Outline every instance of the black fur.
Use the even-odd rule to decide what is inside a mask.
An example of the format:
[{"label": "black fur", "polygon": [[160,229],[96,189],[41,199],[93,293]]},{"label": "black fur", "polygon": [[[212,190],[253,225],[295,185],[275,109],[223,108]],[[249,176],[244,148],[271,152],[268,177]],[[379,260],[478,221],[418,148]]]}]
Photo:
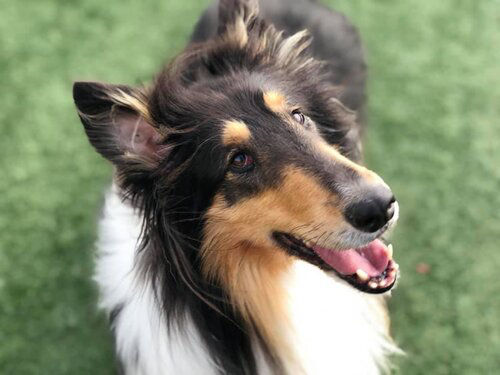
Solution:
[{"label": "black fur", "polygon": [[[98,151],[117,165],[117,173],[126,197],[141,210],[144,217],[144,236],[141,255],[144,274],[152,280],[167,321],[180,323],[187,315],[193,320],[214,360],[225,374],[256,374],[256,365],[250,341],[250,333],[259,334],[255,327],[247,325],[228,303],[228,297],[222,287],[202,277],[199,250],[203,239],[204,215],[216,193],[221,192],[230,204],[270,186],[280,180],[280,165],[292,163],[310,170],[321,164],[301,138],[279,125],[281,120],[265,106],[262,96],[264,90],[279,89],[308,115],[314,125],[313,131],[339,147],[346,156],[359,160],[359,126],[351,112],[333,98],[338,99],[354,110],[363,111],[365,66],[357,33],[342,15],[331,11],[314,1],[302,0],[268,0],[260,2],[262,18],[251,18],[247,25],[249,41],[243,49],[220,38],[238,10],[249,14],[255,5],[251,1],[221,0],[222,6],[209,8],[201,18],[185,51],[158,75],[151,88],[134,89],[122,86],[80,83],[74,85],[74,98],[89,138]],[[147,104],[151,124],[159,131],[158,157],[153,160],[131,159],[117,146],[115,137],[105,125],[111,123],[111,112],[130,113],[135,109],[112,100],[112,94],[121,90]],[[230,181],[226,180],[228,149],[222,145],[219,136],[221,120],[238,119],[245,122],[252,132],[257,160],[260,164],[272,163],[273,168],[261,168],[261,172]],[[275,50],[255,52],[270,22],[289,35],[307,27],[313,38],[310,48],[300,54],[291,66],[285,66],[275,58]],[[282,370],[279,361],[261,339],[264,350],[275,365],[277,374]],[[316,59],[291,72],[311,56],[327,62],[321,65]],[[318,167],[317,173],[342,175],[338,170],[325,172],[324,168]],[[332,189],[332,182],[326,177],[324,184]]]}]

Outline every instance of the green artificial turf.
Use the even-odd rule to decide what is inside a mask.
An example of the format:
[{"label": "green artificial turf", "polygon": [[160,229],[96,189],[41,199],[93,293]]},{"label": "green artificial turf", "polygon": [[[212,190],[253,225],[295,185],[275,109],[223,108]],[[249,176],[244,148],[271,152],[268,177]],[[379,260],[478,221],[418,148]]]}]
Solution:
[{"label": "green artificial turf", "polygon": [[[500,372],[500,251],[498,243],[500,236],[500,121],[500,0],[331,0],[327,2],[346,13],[360,29],[365,43],[370,69],[369,94],[369,130],[366,144],[368,164],[383,176],[392,187],[401,203],[401,222],[394,235],[395,251],[403,276],[391,303],[394,336],[408,354],[398,362],[397,374],[495,374]],[[0,0],[0,374],[111,374],[114,370],[113,347],[104,316],[96,311],[96,291],[91,281],[92,245],[95,238],[95,225],[103,190],[109,182],[110,166],[89,147],[72,105],[71,90],[72,80],[89,79],[132,84],[149,80],[165,60],[181,49],[205,1],[33,0]]]}]

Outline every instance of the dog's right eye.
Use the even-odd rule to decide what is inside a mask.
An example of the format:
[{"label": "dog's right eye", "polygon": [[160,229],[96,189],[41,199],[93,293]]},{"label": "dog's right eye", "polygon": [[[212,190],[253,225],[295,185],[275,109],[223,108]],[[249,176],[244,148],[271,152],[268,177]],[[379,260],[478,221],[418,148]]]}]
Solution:
[{"label": "dog's right eye", "polygon": [[230,164],[230,168],[233,172],[240,173],[246,172],[250,170],[254,167],[255,163],[253,157],[247,153],[241,151],[236,153],[232,156]]}]

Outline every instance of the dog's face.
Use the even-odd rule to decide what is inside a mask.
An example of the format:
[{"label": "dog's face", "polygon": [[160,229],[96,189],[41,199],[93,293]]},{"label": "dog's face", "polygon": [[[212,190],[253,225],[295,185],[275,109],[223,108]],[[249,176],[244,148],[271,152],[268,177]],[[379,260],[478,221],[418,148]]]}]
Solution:
[{"label": "dog's face", "polygon": [[[220,117],[200,139],[197,148],[198,156],[193,159],[192,168],[198,170],[200,183],[213,180],[214,186],[209,205],[206,209],[202,253],[210,271],[216,273],[227,269],[228,265],[248,256],[249,251],[259,262],[278,263],[283,252],[310,262],[328,271],[333,271],[359,289],[375,293],[385,292],[394,285],[397,270],[390,250],[378,238],[397,221],[398,206],[389,188],[379,176],[346,157],[340,145],[328,143],[315,120],[315,112],[309,109],[310,103],[304,98],[287,94],[275,88],[262,87],[235,94],[226,109],[235,108],[235,112]],[[333,100],[329,117],[341,130],[353,126],[353,116],[339,103]],[[218,171],[217,177],[207,177],[213,171]],[[321,110],[328,111],[329,106],[326,102]]]},{"label": "dog's face", "polygon": [[[287,263],[291,256],[300,258],[336,275],[360,290],[372,293],[388,291],[396,282],[397,265],[392,259],[392,250],[379,239],[397,220],[398,206],[389,188],[378,175],[355,162],[359,155],[359,136],[354,114],[344,107],[322,83],[319,66],[302,55],[304,48],[303,36],[284,39],[260,28],[260,34],[250,28],[249,18],[243,18],[230,29],[231,40],[225,34],[212,44],[187,51],[176,66],[160,74],[152,88],[143,89],[88,83],[75,83],[74,97],[89,139],[99,152],[116,164],[122,184],[166,216],[171,215],[188,237],[198,230],[199,257],[207,274],[222,279],[226,283],[237,283],[239,266],[246,261],[278,267]],[[230,64],[241,64],[246,58],[257,67],[236,71]],[[264,38],[274,50],[269,51],[261,45]]]}]

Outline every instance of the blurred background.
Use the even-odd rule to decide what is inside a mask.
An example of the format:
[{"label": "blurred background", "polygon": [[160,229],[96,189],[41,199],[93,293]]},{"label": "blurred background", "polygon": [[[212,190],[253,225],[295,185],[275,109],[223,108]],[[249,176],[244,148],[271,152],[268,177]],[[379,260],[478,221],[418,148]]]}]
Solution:
[{"label": "blurred background", "polygon": [[[394,337],[408,354],[398,362],[397,374],[497,374],[500,370],[500,149],[500,0],[323,0],[344,13],[359,27],[365,44],[369,68],[367,163],[389,182],[401,204],[401,222],[394,234],[395,253],[402,270],[402,278],[391,302]],[[71,89],[73,80],[95,80],[132,84],[149,81],[162,64],[184,47],[193,26],[208,0],[149,0],[141,1],[107,0],[0,0],[0,374],[109,374],[114,372],[113,346],[105,318],[96,308],[96,290],[91,280],[93,243],[103,191],[110,181],[111,167],[89,146],[72,104]]]}]

